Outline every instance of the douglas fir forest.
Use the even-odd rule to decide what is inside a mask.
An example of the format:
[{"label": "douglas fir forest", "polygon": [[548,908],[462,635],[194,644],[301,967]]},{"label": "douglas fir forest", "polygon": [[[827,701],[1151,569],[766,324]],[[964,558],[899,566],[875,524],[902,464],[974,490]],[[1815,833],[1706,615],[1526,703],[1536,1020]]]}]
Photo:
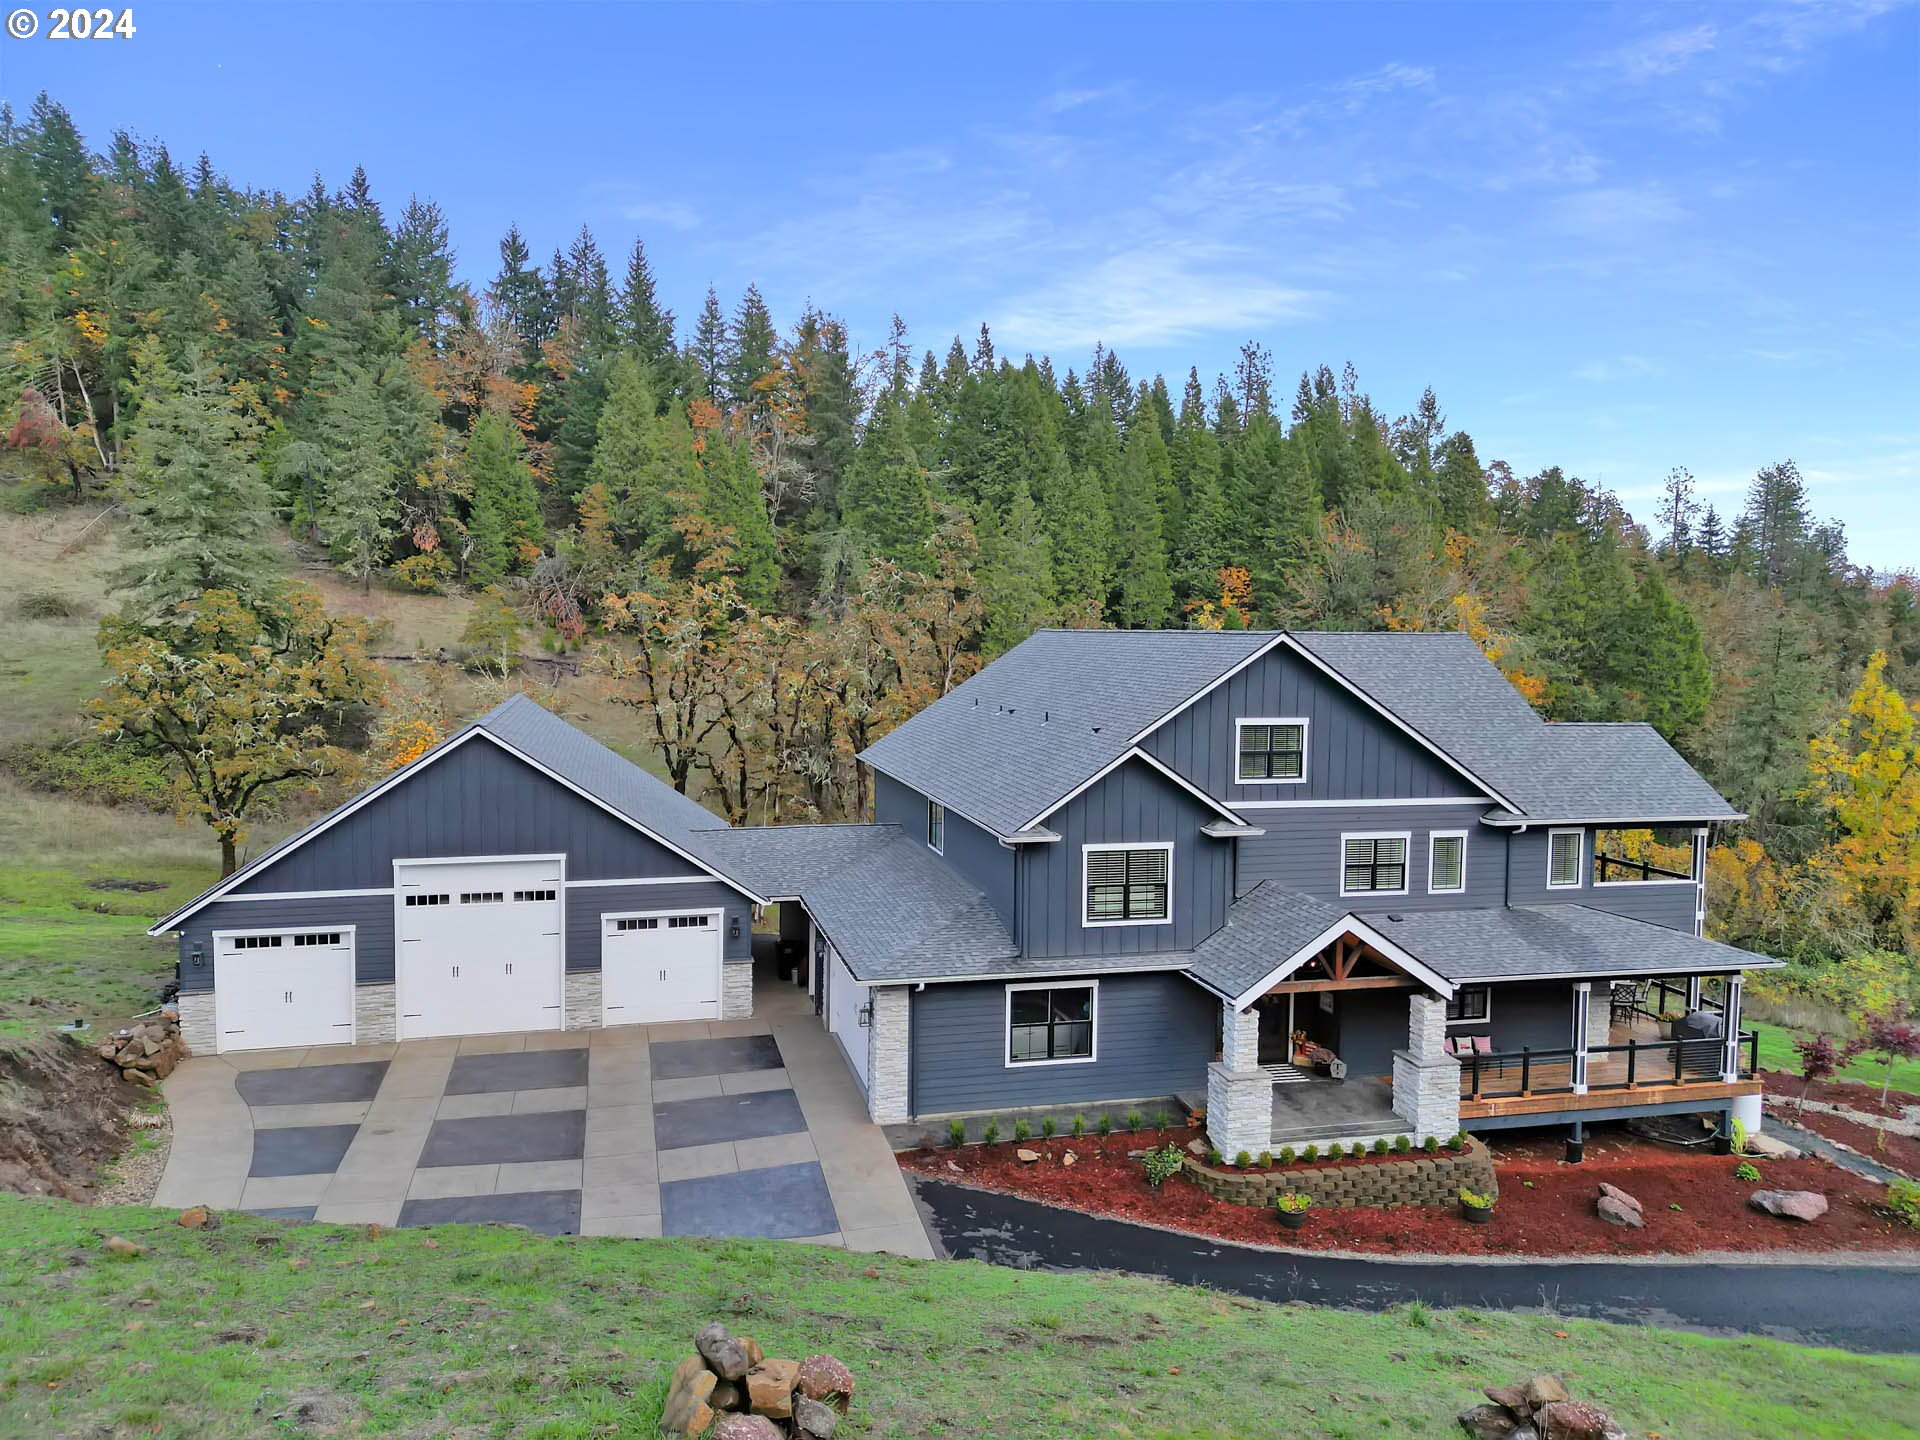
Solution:
[{"label": "douglas fir forest", "polygon": [[[1796,961],[1757,1000],[1837,1018],[1920,998],[1920,782],[1909,696],[1920,668],[1915,579],[1853,566],[1839,527],[1815,520],[1790,457],[1761,469],[1737,509],[1701,504],[1685,469],[1671,471],[1657,513],[1635,519],[1610,492],[1554,467],[1518,475],[1443,412],[1444,374],[1401,415],[1367,395],[1352,367],[1279,372],[1267,347],[1250,341],[1228,375],[1135,375],[1112,349],[1074,357],[1004,354],[987,329],[924,348],[900,317],[885,336],[854,336],[825,309],[776,318],[754,286],[679,318],[662,307],[644,248],[608,257],[587,230],[544,262],[510,229],[484,290],[459,284],[443,215],[420,198],[389,215],[363,172],[296,197],[236,187],[204,155],[191,164],[117,133],[97,151],[44,95],[26,118],[0,114],[0,531],[70,521],[72,561],[45,584],[11,586],[9,624],[79,617],[100,653],[55,725],[5,733],[11,787],[176,812],[208,826],[230,871],[257,827],[275,833],[417,754],[512,684],[615,718],[600,729],[661,776],[737,822],[849,817],[868,803],[854,753],[1039,626],[1465,630],[1548,718],[1649,721],[1751,818],[1718,834],[1709,864],[1716,937]],[[455,619],[436,643],[396,639],[392,614],[433,604]]]}]

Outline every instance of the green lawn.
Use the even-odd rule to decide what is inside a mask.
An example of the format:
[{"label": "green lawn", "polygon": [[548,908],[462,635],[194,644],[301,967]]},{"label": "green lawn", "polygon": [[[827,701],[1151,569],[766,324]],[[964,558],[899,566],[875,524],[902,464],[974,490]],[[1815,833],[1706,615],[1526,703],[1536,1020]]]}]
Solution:
[{"label": "green lawn", "polygon": [[[172,971],[172,941],[146,937],[146,927],[211,882],[217,874],[217,854],[203,827],[176,824],[171,818],[139,811],[96,806],[32,792],[0,780],[0,1041],[32,1040],[77,1013],[96,1023],[115,1021],[156,1004],[159,983]],[[115,887],[128,881],[160,886],[146,891]]]},{"label": "green lawn", "polygon": [[[1801,1063],[1791,1043],[1801,1033],[1783,1026],[1755,1021],[1744,1025],[1758,1034],[1760,1065],[1764,1068],[1783,1070],[1796,1075],[1800,1073]],[[1839,1078],[1880,1086],[1886,1074],[1885,1065],[1863,1058],[1857,1058],[1838,1072]],[[1920,1095],[1920,1061],[1902,1061],[1893,1066],[1892,1081],[1894,1089]]]},{"label": "green lawn", "polygon": [[[1613,1409],[1631,1436],[1912,1437],[1920,1361],[1809,1350],[1761,1339],[1728,1341],[1585,1322],[1408,1308],[1379,1315],[1275,1306],[1140,1279],[1033,1274],[971,1263],[910,1262],[769,1242],[548,1240],[501,1228],[451,1227],[367,1237],[356,1228],[288,1227],[232,1215],[215,1231],[185,1231],[155,1210],[89,1210],[58,1202],[0,1198],[0,1435],[258,1436],[275,1434],[520,1436],[554,1440],[653,1434],[667,1373],[701,1323],[717,1316],[778,1354],[830,1349],[852,1365],[861,1385],[851,1435],[1059,1437],[1457,1437],[1453,1413],[1477,1399],[1478,1386],[1550,1368]],[[112,1232],[151,1246],[149,1255],[121,1259],[102,1248]]]}]

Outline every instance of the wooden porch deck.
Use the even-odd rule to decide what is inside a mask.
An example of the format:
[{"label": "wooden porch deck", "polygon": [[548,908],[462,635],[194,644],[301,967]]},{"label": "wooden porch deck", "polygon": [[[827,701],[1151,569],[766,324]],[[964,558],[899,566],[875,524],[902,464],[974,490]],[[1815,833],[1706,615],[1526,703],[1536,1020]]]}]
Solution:
[{"label": "wooden porch deck", "polygon": [[1713,1102],[1761,1092],[1758,1078],[1724,1079],[1721,1073],[1721,1041],[1712,1039],[1676,1043],[1661,1039],[1656,1022],[1643,1015],[1610,1026],[1608,1046],[1646,1046],[1630,1056],[1622,1050],[1588,1055],[1588,1088],[1583,1094],[1572,1091],[1572,1059],[1564,1050],[1548,1051],[1523,1063],[1511,1052],[1482,1061],[1476,1081],[1471,1057],[1462,1057],[1460,1116],[1462,1120],[1524,1114],[1544,1114],[1690,1101]]}]

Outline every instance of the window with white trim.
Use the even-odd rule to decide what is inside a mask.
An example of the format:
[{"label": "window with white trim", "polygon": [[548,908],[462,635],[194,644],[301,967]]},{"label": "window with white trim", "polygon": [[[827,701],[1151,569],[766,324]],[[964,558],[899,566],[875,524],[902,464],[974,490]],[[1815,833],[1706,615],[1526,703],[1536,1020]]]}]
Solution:
[{"label": "window with white trim", "polygon": [[1484,1024],[1490,1020],[1490,986],[1461,987],[1446,1003],[1446,1023],[1450,1025]]},{"label": "window with white trim", "polygon": [[1170,871],[1173,846],[1169,844],[1087,847],[1084,852],[1084,922],[1092,926],[1137,923],[1160,923],[1170,920]]},{"label": "window with white trim", "polygon": [[1095,1055],[1094,1033],[1096,1020],[1097,988],[1095,984],[1052,986],[1008,986],[1008,1008],[1007,1065],[1016,1065],[1091,1061]]},{"label": "window with white trim", "polygon": [[1579,888],[1582,882],[1582,860],[1584,844],[1584,833],[1576,830],[1554,830],[1549,833],[1546,888]]},{"label": "window with white trim", "polygon": [[1430,868],[1428,889],[1431,894],[1462,893],[1465,888],[1465,867],[1467,832],[1435,832],[1430,835],[1429,848]]},{"label": "window with white trim", "polygon": [[1290,783],[1304,780],[1308,722],[1304,719],[1241,719],[1236,722],[1237,744],[1237,781],[1244,784]]},{"label": "window with white trim", "polygon": [[1373,893],[1404,894],[1408,889],[1407,868],[1409,835],[1403,833],[1385,835],[1346,835],[1342,837],[1341,893],[1345,895]]},{"label": "window with white trim", "polygon": [[945,815],[944,806],[929,799],[927,803],[926,844],[937,853],[943,853],[944,841]]}]

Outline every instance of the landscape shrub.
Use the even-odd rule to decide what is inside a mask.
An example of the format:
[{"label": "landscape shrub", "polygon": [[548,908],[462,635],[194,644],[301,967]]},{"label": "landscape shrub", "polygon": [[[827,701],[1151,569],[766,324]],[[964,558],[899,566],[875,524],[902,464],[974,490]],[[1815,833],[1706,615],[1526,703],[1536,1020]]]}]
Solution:
[{"label": "landscape shrub", "polygon": [[1338,1160],[1344,1157],[1344,1150],[1342,1144],[1336,1141],[1328,1146],[1326,1154],[1330,1160]]},{"label": "landscape shrub", "polygon": [[1293,1146],[1283,1146],[1279,1156],[1280,1164],[1289,1165],[1295,1163],[1297,1156]]},{"label": "landscape shrub", "polygon": [[1411,1137],[1407,1134],[1403,1133],[1396,1137],[1393,1143],[1393,1147],[1396,1153],[1403,1154],[1409,1153],[1411,1149]]},{"label": "landscape shrub", "polygon": [[997,1143],[1000,1137],[1000,1126],[999,1121],[997,1117],[989,1119],[982,1133],[983,1143],[990,1146]]},{"label": "landscape shrub", "polygon": [[1013,1137],[1016,1142],[1024,1142],[1031,1139],[1032,1131],[1030,1123],[1024,1118],[1016,1119],[1013,1133]]},{"label": "landscape shrub", "polygon": [[1745,1183],[1758,1183],[1762,1177],[1761,1171],[1753,1163],[1746,1161],[1742,1161],[1734,1169],[1733,1176],[1736,1180]]},{"label": "landscape shrub", "polygon": [[1463,1128],[1455,1132],[1448,1142],[1448,1147],[1456,1151],[1466,1149],[1467,1135]]},{"label": "landscape shrub", "polygon": [[1438,1137],[1433,1135],[1428,1135],[1423,1143],[1423,1149],[1430,1154],[1435,1153],[1439,1150],[1440,1146]]},{"label": "landscape shrub", "polygon": [[1237,1153],[1234,1163],[1236,1167],[1244,1169],[1251,1167],[1253,1158],[1250,1152],[1243,1149]]},{"label": "landscape shrub", "polygon": [[1096,1128],[1099,1135],[1104,1138],[1111,1135],[1114,1125],[1113,1119],[1110,1113],[1103,1112],[1097,1121]]},{"label": "landscape shrub", "polygon": [[1041,1131],[1043,1138],[1050,1139],[1054,1137],[1057,1131],[1057,1123],[1054,1117],[1048,1116],[1042,1118]]},{"label": "landscape shrub", "polygon": [[1316,1161],[1320,1155],[1320,1151],[1318,1145],[1314,1143],[1309,1143],[1302,1152],[1302,1158],[1309,1163]]},{"label": "landscape shrub", "polygon": [[13,609],[16,618],[29,621],[79,618],[86,614],[86,607],[79,599],[61,590],[50,588],[35,588],[24,591],[15,602]]},{"label": "landscape shrub", "polygon": [[1086,1128],[1086,1121],[1083,1114],[1076,1114],[1071,1123],[1071,1133],[1073,1137],[1078,1138],[1084,1135]]},{"label": "landscape shrub", "polygon": [[1157,1189],[1168,1179],[1180,1172],[1185,1161],[1177,1146],[1167,1144],[1142,1156],[1142,1162],[1150,1187]]},{"label": "landscape shrub", "polygon": [[964,1122],[959,1119],[954,1119],[949,1122],[948,1129],[948,1140],[950,1145],[955,1148],[963,1146],[966,1141],[966,1130]]},{"label": "landscape shrub", "polygon": [[1221,1164],[1223,1158],[1220,1151],[1216,1148],[1209,1148],[1207,1158],[1210,1165],[1217,1166]]},{"label": "landscape shrub", "polygon": [[1130,1109],[1125,1116],[1124,1122],[1129,1133],[1137,1133],[1144,1123],[1144,1116],[1138,1109]]},{"label": "landscape shrub", "polygon": [[1375,1139],[1371,1147],[1372,1153],[1378,1156],[1383,1156],[1389,1153],[1390,1147],[1385,1137]]},{"label": "landscape shrub", "polygon": [[1155,1111],[1152,1118],[1153,1128],[1163,1131],[1171,1127],[1172,1118],[1168,1111],[1161,1109]]},{"label": "landscape shrub", "polygon": [[1259,1157],[1259,1164],[1264,1167],[1268,1167],[1272,1165],[1273,1161],[1273,1156],[1271,1152],[1263,1150]]},{"label": "landscape shrub", "polygon": [[1888,1185],[1887,1207],[1895,1218],[1909,1227],[1920,1228],[1920,1182],[1904,1180],[1894,1180]]}]

